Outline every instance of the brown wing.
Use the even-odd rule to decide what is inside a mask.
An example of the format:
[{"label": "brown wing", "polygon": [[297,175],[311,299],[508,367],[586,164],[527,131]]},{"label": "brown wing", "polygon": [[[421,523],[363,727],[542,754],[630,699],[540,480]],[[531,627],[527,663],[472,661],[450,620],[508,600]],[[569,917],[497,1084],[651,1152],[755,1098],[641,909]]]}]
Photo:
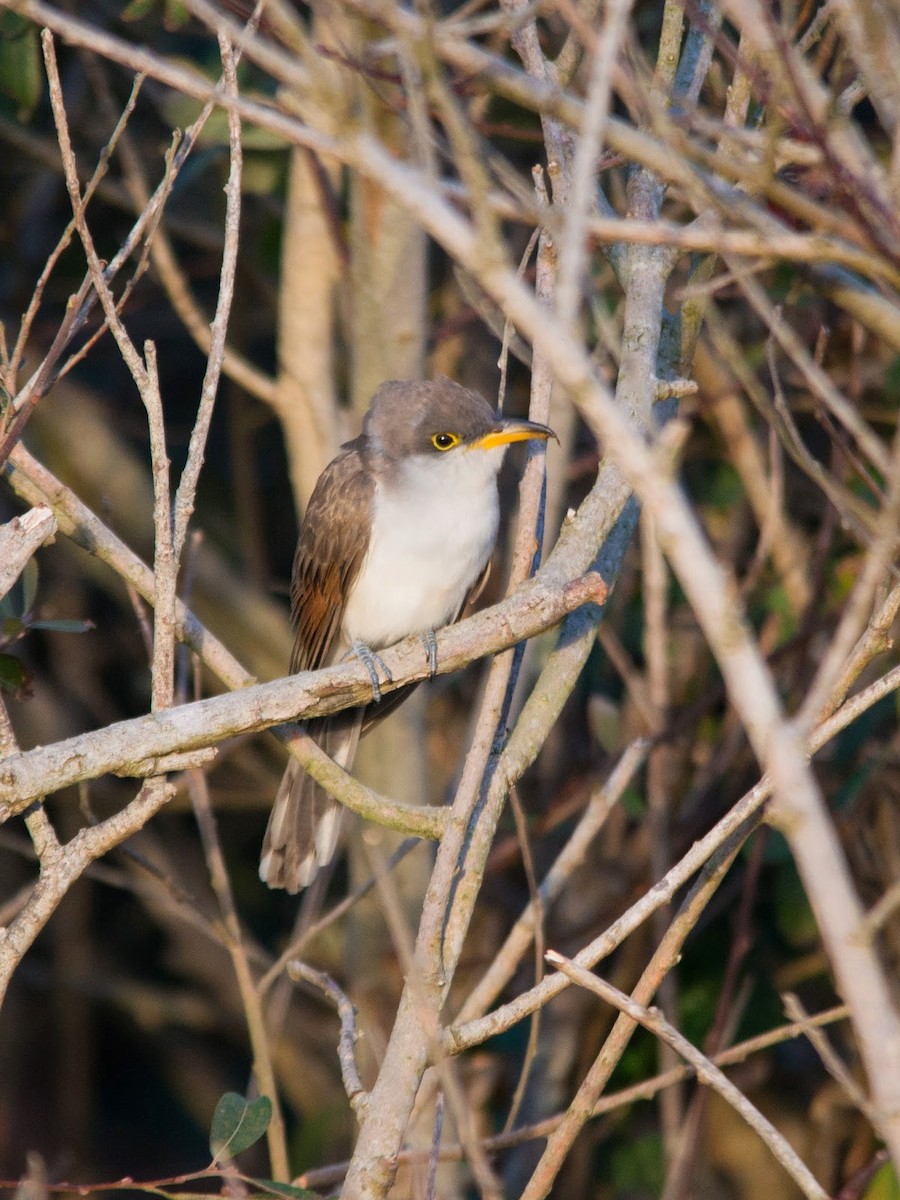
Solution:
[{"label": "brown wing", "polygon": [[371,506],[374,488],[371,476],[365,471],[355,443],[349,443],[322,473],[311,496],[301,528],[294,562],[291,593],[292,616],[297,630],[290,671],[312,670],[328,663],[339,637],[345,598],[357,575],[368,548]]},{"label": "brown wing", "polygon": [[491,574],[493,556],[490,556],[481,573],[475,581],[467,594],[459,611],[453,621],[459,620],[462,615],[467,614],[479,598],[484,590]]}]

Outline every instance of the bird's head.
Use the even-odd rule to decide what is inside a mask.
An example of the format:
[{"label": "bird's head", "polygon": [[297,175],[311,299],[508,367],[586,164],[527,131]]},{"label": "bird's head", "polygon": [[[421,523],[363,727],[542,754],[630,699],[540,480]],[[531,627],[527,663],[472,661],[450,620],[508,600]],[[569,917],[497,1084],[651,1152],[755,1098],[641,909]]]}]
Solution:
[{"label": "bird's head", "polygon": [[363,432],[370,451],[390,464],[412,457],[419,459],[437,459],[473,452],[502,451],[490,456],[498,470],[506,446],[513,442],[556,437],[548,426],[522,419],[505,417],[496,413],[481,395],[443,377],[425,381],[390,381],[381,385],[374,397],[364,423]]}]

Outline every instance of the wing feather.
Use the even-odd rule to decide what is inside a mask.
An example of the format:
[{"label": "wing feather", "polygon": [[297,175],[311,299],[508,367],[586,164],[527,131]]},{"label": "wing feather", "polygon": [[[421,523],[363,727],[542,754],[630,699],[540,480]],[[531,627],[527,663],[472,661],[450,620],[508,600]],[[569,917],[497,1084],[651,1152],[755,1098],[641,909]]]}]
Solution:
[{"label": "wing feather", "polygon": [[351,441],[321,475],[311,496],[301,528],[294,562],[291,593],[292,616],[297,630],[290,671],[313,670],[328,664],[342,647],[340,633],[345,598],[360,569],[368,548],[371,510],[374,486],[371,476],[365,471],[357,445]]}]

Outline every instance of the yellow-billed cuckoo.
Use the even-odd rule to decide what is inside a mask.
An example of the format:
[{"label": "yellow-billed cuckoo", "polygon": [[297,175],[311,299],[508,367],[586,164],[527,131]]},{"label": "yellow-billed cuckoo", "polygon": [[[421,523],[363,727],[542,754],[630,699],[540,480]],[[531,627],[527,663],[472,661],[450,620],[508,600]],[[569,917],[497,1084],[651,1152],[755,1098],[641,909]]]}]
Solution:
[{"label": "yellow-billed cuckoo", "polygon": [[[481,396],[443,377],[430,381],[385,382],[376,392],[358,438],[346,444],[318,478],[302,523],[293,569],[291,596],[296,638],[290,671],[312,670],[333,663],[353,649],[366,661],[373,678],[374,703],[308,722],[307,731],[345,770],[350,767],[361,732],[409,693],[401,688],[380,705],[372,653],[416,633],[433,649],[433,631],[455,620],[485,581],[498,530],[499,510],[497,477],[509,442],[554,436],[547,426],[499,416]],[[281,783],[264,840],[259,876],[270,886],[297,892],[333,857],[338,842],[341,807],[291,760]]]}]

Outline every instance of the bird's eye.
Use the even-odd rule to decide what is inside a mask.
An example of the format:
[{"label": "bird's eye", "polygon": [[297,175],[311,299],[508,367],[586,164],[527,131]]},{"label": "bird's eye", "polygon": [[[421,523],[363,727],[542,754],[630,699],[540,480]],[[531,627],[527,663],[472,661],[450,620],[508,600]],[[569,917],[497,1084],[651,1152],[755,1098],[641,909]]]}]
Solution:
[{"label": "bird's eye", "polygon": [[432,436],[431,442],[435,449],[439,451],[446,451],[454,447],[460,443],[460,439],[459,435],[448,432],[438,432]]}]

